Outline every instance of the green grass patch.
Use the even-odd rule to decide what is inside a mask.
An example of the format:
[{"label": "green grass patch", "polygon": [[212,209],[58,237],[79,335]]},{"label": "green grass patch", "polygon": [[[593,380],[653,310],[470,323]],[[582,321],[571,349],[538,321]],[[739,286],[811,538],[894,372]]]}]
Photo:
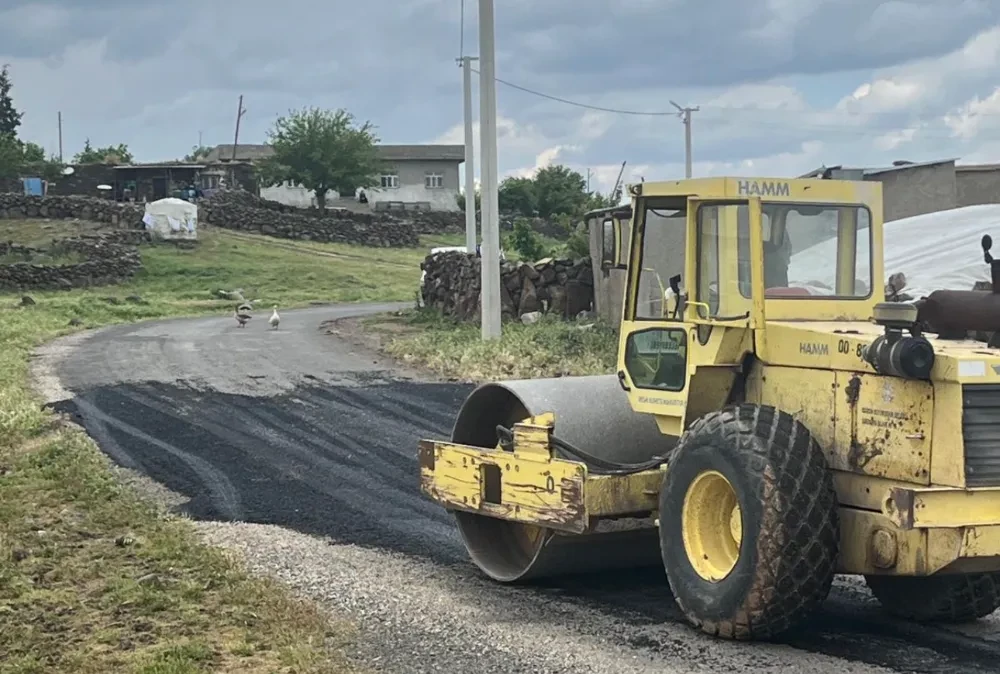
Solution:
[{"label": "green grass patch", "polygon": [[[0,673],[129,673],[160,674],[215,672],[347,672],[338,648],[353,639],[352,625],[332,623],[312,605],[294,599],[276,584],[252,578],[217,549],[200,544],[189,521],[166,516],[117,480],[105,457],[83,432],[58,425],[27,386],[29,356],[34,346],[80,328],[171,316],[232,312],[234,302],[212,298],[215,290],[243,288],[248,296],[289,308],[315,302],[390,301],[414,299],[424,250],[392,251],[403,264],[389,266],[379,261],[387,252],[341,246],[348,259],[336,259],[279,248],[260,241],[238,240],[208,229],[197,247],[185,250],[168,244],[142,247],[145,269],[128,285],[62,292],[29,292],[36,305],[19,307],[21,293],[0,294],[0,504]],[[17,230],[28,240],[36,235],[18,228],[25,221],[0,222],[0,232]]]},{"label": "green grass patch", "polygon": [[383,336],[382,348],[390,355],[404,363],[425,368],[445,377],[476,381],[603,374],[613,373],[616,363],[617,335],[609,325],[600,322],[584,325],[546,316],[533,325],[525,325],[518,321],[505,322],[500,340],[482,341],[479,323],[463,323],[442,317],[431,309],[402,311],[398,316],[380,316],[364,319],[362,326]]}]

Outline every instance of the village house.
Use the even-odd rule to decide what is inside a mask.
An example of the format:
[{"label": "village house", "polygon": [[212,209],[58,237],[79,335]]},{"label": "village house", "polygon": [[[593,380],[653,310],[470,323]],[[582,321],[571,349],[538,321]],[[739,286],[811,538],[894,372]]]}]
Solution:
[{"label": "village house", "polygon": [[[368,204],[358,202],[359,189],[350,195],[341,195],[334,191],[327,192],[327,207],[339,207],[354,210],[424,210],[459,211],[457,199],[459,192],[459,167],[464,161],[464,145],[378,145],[378,152],[385,166],[384,173],[379,176],[379,185],[364,190]],[[270,156],[271,146],[260,144],[239,144],[234,152],[232,144],[216,146],[202,161],[207,165],[224,166],[233,162],[253,163]],[[260,187],[259,196],[289,205],[306,208],[316,206],[315,194],[301,186],[286,183],[279,186]],[[203,181],[202,189],[214,187]]]}]

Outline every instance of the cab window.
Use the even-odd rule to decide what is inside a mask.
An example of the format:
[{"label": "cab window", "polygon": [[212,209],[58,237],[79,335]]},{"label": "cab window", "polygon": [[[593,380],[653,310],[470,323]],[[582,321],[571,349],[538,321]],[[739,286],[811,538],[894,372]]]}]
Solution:
[{"label": "cab window", "polygon": [[687,338],[685,330],[681,328],[654,328],[631,333],[626,340],[624,363],[633,385],[639,388],[673,391],[683,390],[686,380],[686,360]]},{"label": "cab window", "polygon": [[650,199],[645,205],[638,234],[643,238],[638,274],[638,285],[635,300],[635,315],[636,319],[679,320],[666,315],[668,307],[666,299],[670,278],[679,275],[683,278],[680,285],[684,286],[686,231],[686,199]]},{"label": "cab window", "polygon": [[[870,296],[872,287],[871,266],[871,219],[869,210],[862,206],[764,203],[763,220],[765,296],[769,299],[820,297],[850,299],[862,299]],[[741,207],[740,222],[740,288],[745,298],[750,296],[749,245],[749,226],[745,207]]]},{"label": "cab window", "polygon": [[607,268],[614,267],[617,263],[617,239],[615,232],[614,220],[607,218],[603,220],[601,229],[602,243],[602,258],[601,263],[603,268]]}]

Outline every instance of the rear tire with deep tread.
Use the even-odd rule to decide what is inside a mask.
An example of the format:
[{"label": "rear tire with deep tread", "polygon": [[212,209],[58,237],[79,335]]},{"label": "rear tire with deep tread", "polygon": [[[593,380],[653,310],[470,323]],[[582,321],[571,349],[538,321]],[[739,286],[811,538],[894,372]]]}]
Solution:
[{"label": "rear tire with deep tread", "polygon": [[991,614],[1000,608],[1000,572],[951,575],[935,575],[923,577],[869,575],[865,577],[867,585],[886,612],[895,617],[920,623],[962,623],[973,622]]},{"label": "rear tire with deep tread", "polygon": [[[690,623],[708,634],[730,639],[759,640],[772,638],[795,626],[827,598],[836,568],[839,545],[838,500],[823,452],[807,428],[789,414],[764,405],[738,404],[697,419],[683,435],[670,459],[659,501],[661,551],[668,580],[678,605]],[[706,580],[696,571],[685,548],[682,513],[688,489],[698,475],[711,471],[721,473],[731,484],[739,506],[742,531],[735,565],[726,577],[716,581]]]}]

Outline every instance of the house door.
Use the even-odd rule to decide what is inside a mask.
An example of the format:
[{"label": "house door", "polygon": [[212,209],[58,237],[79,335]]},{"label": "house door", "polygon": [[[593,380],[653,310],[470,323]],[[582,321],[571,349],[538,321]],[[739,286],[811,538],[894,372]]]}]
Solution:
[{"label": "house door", "polygon": [[154,177],[152,180],[152,186],[153,200],[159,200],[167,197],[167,179],[164,177]]}]

